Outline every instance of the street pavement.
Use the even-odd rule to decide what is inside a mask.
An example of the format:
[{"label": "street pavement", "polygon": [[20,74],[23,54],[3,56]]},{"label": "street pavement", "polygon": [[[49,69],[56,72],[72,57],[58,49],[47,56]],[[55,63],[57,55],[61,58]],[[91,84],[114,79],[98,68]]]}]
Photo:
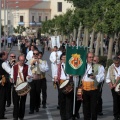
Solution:
[{"label": "street pavement", "polygon": [[[27,113],[29,113],[29,94],[28,92],[26,104],[25,118],[23,119],[28,120],[61,120],[60,118],[60,114],[58,109],[57,108],[57,91],[58,90],[54,89],[53,84],[51,80],[51,76],[50,78],[51,73],[51,69],[46,73],[47,83],[47,108],[45,109],[43,109],[41,105],[40,111],[36,113],[35,111],[34,114],[31,115]],[[112,105],[113,107],[112,98],[111,92],[107,84],[105,83],[103,87],[103,114],[104,114],[103,116],[99,116],[98,119],[99,120],[113,120]],[[12,114],[13,112],[13,103],[10,107],[6,107],[6,111],[5,115],[8,119],[9,120],[13,120]],[[17,46],[13,46],[11,50],[10,49],[10,53],[15,53],[17,56],[21,53],[18,50]],[[49,66],[50,68],[50,63],[49,58],[50,53],[49,51],[45,51],[45,53],[43,57],[45,59],[48,61]],[[82,105],[79,112],[80,114],[80,118],[81,116],[80,120],[83,120]],[[9,53],[9,49],[5,49],[8,51]]]}]

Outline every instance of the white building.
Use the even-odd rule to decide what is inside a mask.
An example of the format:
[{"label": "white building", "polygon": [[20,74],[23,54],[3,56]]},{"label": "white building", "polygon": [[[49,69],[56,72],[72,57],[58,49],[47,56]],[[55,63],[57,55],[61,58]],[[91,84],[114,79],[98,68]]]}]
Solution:
[{"label": "white building", "polygon": [[[6,0],[9,2],[6,2],[6,11],[4,12],[4,5],[4,1],[2,1],[2,13],[1,11],[2,16],[1,17],[2,21],[2,25],[4,25],[4,20],[5,22],[6,21],[5,25],[7,26],[8,25],[10,29],[13,29],[14,26],[15,28],[19,25],[21,25],[27,27],[40,27],[41,23],[41,21],[45,21],[51,19],[56,15],[62,14],[65,13],[68,8],[74,9],[71,3],[67,3],[66,1],[62,0]],[[4,13],[7,15],[4,18]],[[5,20],[3,19],[5,18]],[[8,24],[7,22],[8,20]]]}]

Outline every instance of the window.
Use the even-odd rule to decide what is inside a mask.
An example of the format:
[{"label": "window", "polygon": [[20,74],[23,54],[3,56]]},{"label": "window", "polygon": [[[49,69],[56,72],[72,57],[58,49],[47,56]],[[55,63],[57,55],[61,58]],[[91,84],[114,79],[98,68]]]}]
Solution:
[{"label": "window", "polygon": [[45,15],[45,21],[49,20],[48,19],[47,15],[46,17]]},{"label": "window", "polygon": [[58,12],[62,12],[62,2],[58,2]]},{"label": "window", "polygon": [[39,16],[39,22],[41,22],[41,16]]},{"label": "window", "polygon": [[23,16],[20,16],[20,22],[23,22]]},{"label": "window", "polygon": [[35,22],[34,17],[33,15],[32,18],[32,22]]}]

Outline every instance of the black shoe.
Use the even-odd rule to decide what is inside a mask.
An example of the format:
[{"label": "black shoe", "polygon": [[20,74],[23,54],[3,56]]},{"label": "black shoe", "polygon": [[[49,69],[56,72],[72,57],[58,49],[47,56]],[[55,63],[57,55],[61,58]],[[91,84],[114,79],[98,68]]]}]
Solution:
[{"label": "black shoe", "polygon": [[39,109],[36,109],[36,112],[39,112]]},{"label": "black shoe", "polygon": [[80,119],[80,116],[78,112],[75,116],[77,119]]},{"label": "black shoe", "polygon": [[34,111],[30,111],[29,114],[34,114]]},{"label": "black shoe", "polygon": [[0,119],[8,119],[5,117],[0,117]]},{"label": "black shoe", "polygon": [[23,118],[18,118],[21,120],[23,120]]},{"label": "black shoe", "polygon": [[43,105],[42,109],[43,107],[44,109],[47,108],[46,105]]},{"label": "black shoe", "polygon": [[101,112],[98,113],[99,116],[103,116],[103,113]]},{"label": "black shoe", "polygon": [[57,109],[60,109],[59,105],[58,107],[57,105]]},{"label": "black shoe", "polygon": [[114,119],[112,120],[120,120],[118,117],[114,117]]},{"label": "black shoe", "polygon": [[13,118],[13,120],[18,120],[18,118]]}]

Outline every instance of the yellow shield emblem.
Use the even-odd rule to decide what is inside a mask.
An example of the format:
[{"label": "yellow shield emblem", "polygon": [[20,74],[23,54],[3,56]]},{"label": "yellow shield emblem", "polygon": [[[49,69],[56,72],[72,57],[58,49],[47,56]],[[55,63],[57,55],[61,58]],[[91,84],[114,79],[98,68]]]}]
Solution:
[{"label": "yellow shield emblem", "polygon": [[80,54],[75,53],[77,54],[72,54],[72,56],[69,60],[69,62],[70,66],[74,69],[76,69],[80,68],[80,67],[83,63],[82,58],[81,60]]}]

